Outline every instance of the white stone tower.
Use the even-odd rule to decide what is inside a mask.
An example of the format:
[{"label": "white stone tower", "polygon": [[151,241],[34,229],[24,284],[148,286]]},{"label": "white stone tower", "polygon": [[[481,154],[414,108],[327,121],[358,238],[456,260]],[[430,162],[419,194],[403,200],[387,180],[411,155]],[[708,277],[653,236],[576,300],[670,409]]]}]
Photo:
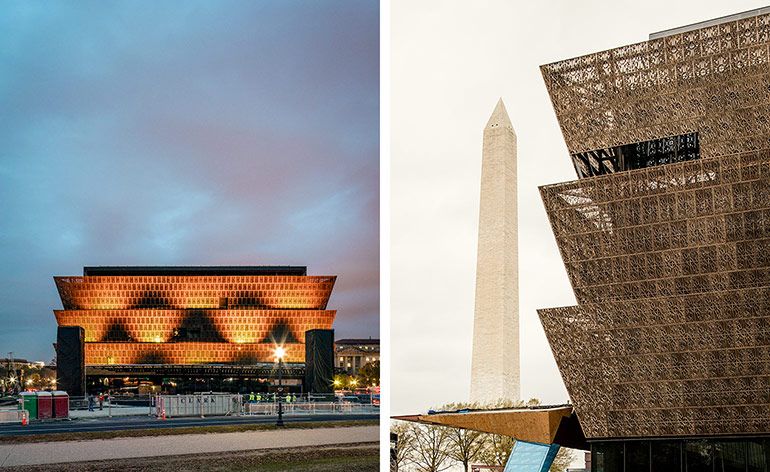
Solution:
[{"label": "white stone tower", "polygon": [[472,365],[470,400],[476,402],[493,402],[501,398],[518,400],[520,396],[518,287],[517,172],[516,136],[502,100],[500,98],[484,130],[483,140],[481,189],[477,263]]}]

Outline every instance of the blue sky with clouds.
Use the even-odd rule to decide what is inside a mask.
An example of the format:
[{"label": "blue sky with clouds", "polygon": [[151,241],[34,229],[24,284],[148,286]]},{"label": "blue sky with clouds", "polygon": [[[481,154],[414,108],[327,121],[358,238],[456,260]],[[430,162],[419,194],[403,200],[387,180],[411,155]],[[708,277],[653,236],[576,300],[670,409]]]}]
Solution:
[{"label": "blue sky with clouds", "polygon": [[335,0],[322,2],[271,1],[143,2],[5,2],[0,13],[0,338],[0,357],[13,350],[16,356],[50,360],[57,327],[51,310],[61,307],[51,276],[81,274],[83,265],[155,265],[290,264],[307,265],[311,274],[340,276],[329,307],[338,310],[337,337],[378,336],[379,275],[378,242],[379,173],[379,19],[377,2]]}]

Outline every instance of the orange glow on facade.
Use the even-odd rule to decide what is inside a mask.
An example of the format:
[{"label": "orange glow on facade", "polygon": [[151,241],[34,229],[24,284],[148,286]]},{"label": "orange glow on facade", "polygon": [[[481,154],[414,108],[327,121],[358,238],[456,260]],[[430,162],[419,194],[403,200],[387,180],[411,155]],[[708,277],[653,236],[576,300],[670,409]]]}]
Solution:
[{"label": "orange glow on facade", "polygon": [[[75,277],[54,277],[64,309],[54,311],[58,326],[79,326],[85,330],[85,356],[87,365],[121,364],[250,364],[274,361],[275,346],[280,343],[286,350],[285,362],[304,362],[304,332],[313,329],[331,329],[337,312],[326,308],[336,276],[266,275],[156,275],[166,270],[183,271],[185,268],[147,268],[149,275],[87,275]],[[120,274],[123,268],[115,268],[113,272]],[[263,268],[243,268],[257,272]],[[212,273],[217,268],[202,268]]]},{"label": "orange glow on facade", "polygon": [[159,342],[173,342],[189,335],[182,332],[179,328],[198,322],[201,326],[199,338],[218,339],[237,344],[269,342],[274,327],[284,325],[286,338],[302,340],[306,331],[312,329],[331,329],[336,314],[335,310],[262,310],[258,309],[244,310],[134,309],[130,310],[53,310],[58,323],[62,326],[79,326],[85,328],[86,342]]},{"label": "orange glow on facade", "polygon": [[334,276],[78,276],[74,277],[54,277],[63,305],[65,310],[121,309],[167,307],[190,309],[218,309],[232,307],[288,309],[325,309],[336,279]]}]

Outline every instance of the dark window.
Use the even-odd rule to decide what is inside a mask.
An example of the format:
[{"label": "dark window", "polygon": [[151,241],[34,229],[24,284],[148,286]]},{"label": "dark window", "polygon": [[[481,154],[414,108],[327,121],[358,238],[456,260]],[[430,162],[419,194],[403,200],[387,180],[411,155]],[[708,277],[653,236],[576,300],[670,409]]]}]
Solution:
[{"label": "dark window", "polygon": [[732,441],[730,442],[717,442],[714,446],[714,452],[715,472],[746,472],[746,442],[740,442]]},{"label": "dark window", "polygon": [[625,472],[650,472],[650,443],[647,441],[626,441],[625,456],[625,464],[626,462]]},{"label": "dark window", "polygon": [[713,472],[713,443],[706,441],[687,441],[685,444],[685,450],[686,472]]},{"label": "dark window", "polygon": [[653,471],[668,471],[677,472],[681,471],[681,443],[678,441],[651,441],[651,451],[653,467],[652,468]]},{"label": "dark window", "polygon": [[592,472],[623,472],[624,442],[607,442],[605,443],[597,443],[592,446]]},{"label": "dark window", "polygon": [[768,472],[767,465],[767,456],[770,452],[768,449],[769,444],[765,441],[749,441],[746,443],[747,451],[747,458],[748,472]]},{"label": "dark window", "polygon": [[641,142],[622,145],[604,149],[600,149],[572,154],[574,166],[580,178],[606,174],[699,159],[699,140],[697,132],[680,135],[665,137]]}]

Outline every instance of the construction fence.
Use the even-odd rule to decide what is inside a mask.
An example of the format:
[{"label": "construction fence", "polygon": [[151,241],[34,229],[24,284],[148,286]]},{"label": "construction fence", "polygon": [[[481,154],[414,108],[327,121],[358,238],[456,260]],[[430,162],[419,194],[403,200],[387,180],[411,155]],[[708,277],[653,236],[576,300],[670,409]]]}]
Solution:
[{"label": "construction fence", "polygon": [[284,415],[342,414],[374,414],[379,412],[379,406],[368,403],[349,402],[324,398],[317,400],[307,396],[293,396],[286,402],[283,397],[265,397],[258,400],[251,395],[216,393],[203,393],[184,395],[154,395],[152,401],[156,416],[165,418],[178,417],[187,417],[263,415],[277,415],[280,401]]}]

